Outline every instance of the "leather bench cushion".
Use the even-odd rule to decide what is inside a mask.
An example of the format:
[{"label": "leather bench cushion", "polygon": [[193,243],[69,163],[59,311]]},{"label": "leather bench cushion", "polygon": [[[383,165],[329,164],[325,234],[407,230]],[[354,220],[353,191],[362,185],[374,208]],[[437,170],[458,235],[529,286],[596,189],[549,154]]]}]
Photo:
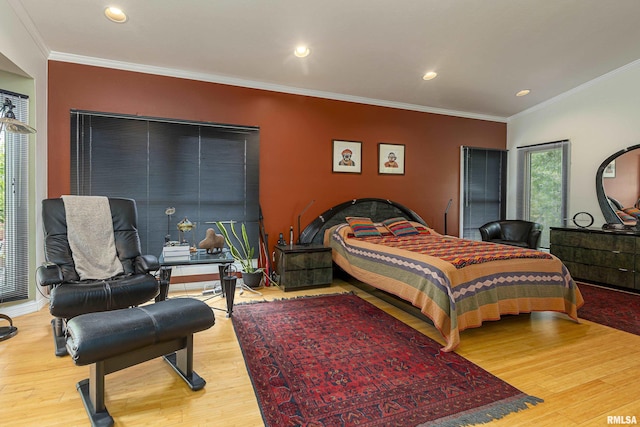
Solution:
[{"label": "leather bench cushion", "polygon": [[160,292],[156,280],[151,274],[138,274],[136,275],[126,275],[102,281],[94,281],[70,283],[65,283],[52,289],[50,297],[50,312],[53,316],[68,319],[89,312],[97,312],[120,309],[138,305],[153,299]]},{"label": "leather bench cushion", "polygon": [[66,346],[69,354],[77,365],[87,365],[151,345],[187,336],[193,333],[208,329],[214,324],[215,320],[212,309],[202,301],[186,298],[180,298],[137,307],[104,312],[83,314],[68,321]]}]

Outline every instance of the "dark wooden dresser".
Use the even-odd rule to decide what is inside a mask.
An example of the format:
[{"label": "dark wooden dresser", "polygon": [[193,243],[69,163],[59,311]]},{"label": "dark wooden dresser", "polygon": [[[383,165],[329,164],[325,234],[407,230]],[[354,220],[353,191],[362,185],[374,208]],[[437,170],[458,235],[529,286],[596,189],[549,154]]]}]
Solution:
[{"label": "dark wooden dresser", "polygon": [[277,245],[275,248],[275,268],[280,278],[279,284],[284,291],[288,291],[327,286],[331,284],[333,279],[332,258],[331,248],[320,245]]},{"label": "dark wooden dresser", "polygon": [[640,234],[636,231],[618,231],[589,228],[561,228],[551,227],[550,232],[550,252],[561,260],[569,270],[573,278],[605,285],[640,290]]}]

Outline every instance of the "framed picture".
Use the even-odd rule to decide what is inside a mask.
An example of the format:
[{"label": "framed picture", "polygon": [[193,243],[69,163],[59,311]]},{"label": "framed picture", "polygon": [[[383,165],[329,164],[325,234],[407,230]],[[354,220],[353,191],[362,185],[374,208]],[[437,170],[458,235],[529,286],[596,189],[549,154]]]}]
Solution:
[{"label": "framed picture", "polygon": [[379,174],[391,174],[404,175],[405,171],[405,144],[394,144],[378,143],[378,152]]},{"label": "framed picture", "polygon": [[333,140],[332,161],[332,172],[349,173],[361,173],[362,167],[362,154],[361,149],[362,143],[357,141]]},{"label": "framed picture", "polygon": [[603,178],[615,178],[616,176],[616,160],[612,160],[603,171]]}]

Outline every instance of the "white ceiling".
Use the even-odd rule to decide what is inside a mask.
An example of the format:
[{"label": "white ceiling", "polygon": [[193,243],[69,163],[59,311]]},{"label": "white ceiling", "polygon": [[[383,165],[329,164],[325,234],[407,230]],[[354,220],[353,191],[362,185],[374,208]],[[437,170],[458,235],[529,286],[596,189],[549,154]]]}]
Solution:
[{"label": "white ceiling", "polygon": [[[426,111],[431,111],[502,120],[640,59],[640,0],[241,0],[92,0],[9,0],[51,59],[90,63],[290,92]],[[120,6],[129,16],[128,22],[118,25],[107,20],[102,12],[107,5]],[[303,60],[295,57],[292,52],[299,43],[309,44],[311,55]],[[427,82],[420,78],[429,69],[439,72],[438,78]],[[531,89],[530,95],[516,98],[515,93],[522,89]]]}]

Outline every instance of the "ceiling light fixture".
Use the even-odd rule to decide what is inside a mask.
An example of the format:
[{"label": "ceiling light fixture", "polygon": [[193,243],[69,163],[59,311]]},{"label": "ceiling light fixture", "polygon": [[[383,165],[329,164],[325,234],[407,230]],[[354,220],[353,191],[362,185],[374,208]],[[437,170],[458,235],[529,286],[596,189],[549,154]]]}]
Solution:
[{"label": "ceiling light fixture", "polygon": [[437,75],[437,73],[433,71],[428,71],[430,72],[425,73],[422,78],[426,81],[434,79]]},{"label": "ceiling light fixture", "polygon": [[116,7],[107,7],[104,12],[105,16],[111,21],[117,23],[123,23],[127,21],[127,15],[120,9]]},{"label": "ceiling light fixture", "polygon": [[306,46],[299,46],[294,50],[294,54],[296,57],[303,58],[309,55],[310,53],[310,49]]},{"label": "ceiling light fixture", "polygon": [[525,89],[516,93],[517,98],[518,97],[521,97],[529,94],[530,92],[530,90],[529,89]]}]

